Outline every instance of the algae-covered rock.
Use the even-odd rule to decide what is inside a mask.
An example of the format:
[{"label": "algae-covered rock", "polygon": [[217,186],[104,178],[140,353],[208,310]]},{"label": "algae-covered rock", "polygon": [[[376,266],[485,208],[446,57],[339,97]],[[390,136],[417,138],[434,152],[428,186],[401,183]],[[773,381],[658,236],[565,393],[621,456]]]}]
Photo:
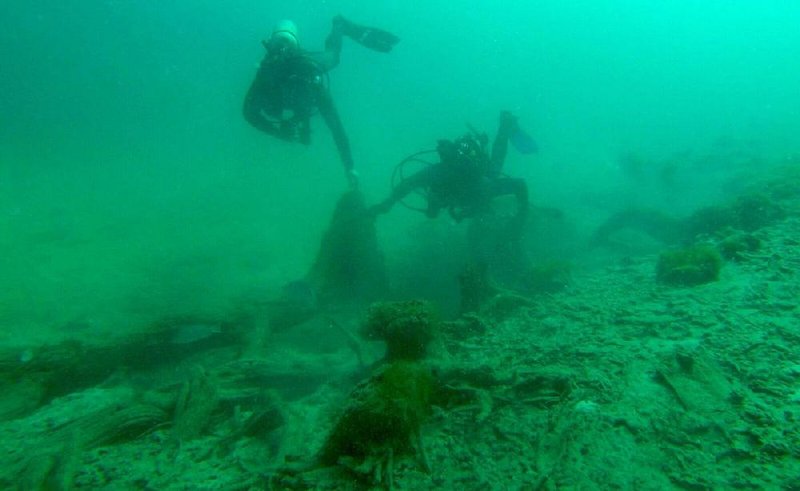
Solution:
[{"label": "algae-covered rock", "polygon": [[722,257],[716,248],[708,245],[695,245],[690,247],[664,252],[660,255],[657,266],[656,277],[658,282],[676,286],[692,286],[717,281],[723,262]]},{"label": "algae-covered rock", "polygon": [[424,301],[412,300],[414,301],[378,303],[372,305],[369,310],[367,320],[360,333],[368,339],[385,341],[387,346],[385,357],[387,361],[404,360],[417,360],[423,358],[427,351],[427,347],[434,337],[438,322],[430,304]]},{"label": "algae-covered rock", "polygon": [[358,385],[350,395],[345,408],[333,429],[328,436],[317,460],[320,465],[332,465],[344,463],[351,469],[362,469],[371,474],[377,466],[386,466],[386,476],[391,472],[391,460],[397,457],[412,456],[425,460],[419,440],[421,426],[429,413],[434,381],[430,368],[421,363],[400,361],[382,366],[370,378]]}]

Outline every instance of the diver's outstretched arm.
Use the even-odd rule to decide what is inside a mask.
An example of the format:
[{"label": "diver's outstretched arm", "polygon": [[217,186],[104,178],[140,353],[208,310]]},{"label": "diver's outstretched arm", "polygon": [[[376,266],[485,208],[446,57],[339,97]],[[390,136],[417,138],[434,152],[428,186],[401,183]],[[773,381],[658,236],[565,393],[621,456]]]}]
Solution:
[{"label": "diver's outstretched arm", "polygon": [[348,175],[354,174],[354,164],[352,156],[350,144],[337,110],[329,93],[325,89],[321,88],[318,94],[318,106],[320,113],[330,130],[339,153],[344,167]]},{"label": "diver's outstretched arm", "polygon": [[384,200],[370,209],[373,215],[387,213],[399,201],[404,198],[413,191],[417,189],[429,186],[432,182],[435,170],[435,166],[429,166],[410,176],[398,184],[393,190],[389,197]]}]

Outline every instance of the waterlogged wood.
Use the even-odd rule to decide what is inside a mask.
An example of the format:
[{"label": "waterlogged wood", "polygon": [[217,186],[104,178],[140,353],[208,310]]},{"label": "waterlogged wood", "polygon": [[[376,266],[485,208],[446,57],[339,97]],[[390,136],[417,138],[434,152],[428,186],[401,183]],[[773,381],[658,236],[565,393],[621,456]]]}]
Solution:
[{"label": "waterlogged wood", "polygon": [[46,345],[16,349],[7,349],[0,352],[0,389],[5,394],[0,404],[0,420],[23,416],[55,398],[88,387],[95,386],[120,370],[149,370],[166,365],[174,365],[185,359],[210,350],[240,345],[246,342],[244,324],[232,323],[222,323],[219,330],[209,331],[208,335],[190,342],[173,342],[174,339],[185,339],[186,322],[182,322],[161,323],[152,331],[133,334],[126,338],[109,340],[108,344],[97,343],[92,345],[73,340],[54,345]]},{"label": "waterlogged wood", "polygon": [[72,489],[75,472],[79,464],[82,452],[108,444],[125,442],[137,439],[167,422],[167,413],[154,406],[143,404],[131,405],[115,404],[83,416],[54,429],[32,448],[35,449],[15,474],[19,476],[20,489]]}]

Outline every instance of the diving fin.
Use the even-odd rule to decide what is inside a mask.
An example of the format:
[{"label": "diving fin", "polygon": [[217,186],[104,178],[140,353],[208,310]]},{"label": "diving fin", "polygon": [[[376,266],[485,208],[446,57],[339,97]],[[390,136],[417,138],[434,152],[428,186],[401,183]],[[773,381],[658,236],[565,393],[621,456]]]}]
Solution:
[{"label": "diving fin", "polygon": [[363,46],[376,51],[387,53],[391,51],[395,44],[399,43],[399,38],[390,32],[375,28],[364,28],[364,29],[359,36],[351,36],[353,40],[357,42]]},{"label": "diving fin", "polygon": [[335,18],[335,22],[340,24],[343,34],[349,37],[363,46],[376,51],[386,53],[390,52],[400,39],[396,35],[384,30],[372,27],[362,26],[349,21],[340,16]]},{"label": "diving fin", "polygon": [[519,127],[519,125],[516,125],[509,136],[509,140],[512,145],[519,153],[527,155],[537,153],[538,151],[538,146],[531,136]]}]

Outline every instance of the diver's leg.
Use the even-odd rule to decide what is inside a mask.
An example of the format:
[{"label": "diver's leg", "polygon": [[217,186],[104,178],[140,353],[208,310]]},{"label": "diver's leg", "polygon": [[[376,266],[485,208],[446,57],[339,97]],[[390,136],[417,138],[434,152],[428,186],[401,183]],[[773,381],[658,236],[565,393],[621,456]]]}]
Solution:
[{"label": "diver's leg", "polygon": [[517,202],[517,209],[516,218],[522,222],[521,225],[526,221],[529,210],[528,195],[528,190],[526,182],[520,178],[509,178],[505,177],[494,180],[492,192],[492,198],[507,195],[514,195]]},{"label": "diver's leg", "polygon": [[499,176],[507,155],[508,141],[513,131],[517,124],[516,118],[509,111],[502,111],[500,115],[500,120],[498,130],[492,146],[492,151],[491,160],[492,168],[490,174],[493,177]]},{"label": "diver's leg", "polygon": [[335,16],[332,22],[332,29],[325,41],[325,51],[327,58],[325,65],[328,71],[338,65],[340,61],[340,55],[343,41],[343,37],[345,33],[347,21],[340,16]]},{"label": "diver's leg", "polygon": [[494,252],[495,258],[494,266],[497,276],[510,286],[521,287],[526,283],[526,275],[530,268],[530,261],[525,246],[525,231],[529,213],[528,196],[528,190],[525,181],[519,178],[500,178],[495,181],[495,196],[513,195],[516,199],[517,205],[517,211],[513,216],[509,217],[499,230],[497,248]]}]

